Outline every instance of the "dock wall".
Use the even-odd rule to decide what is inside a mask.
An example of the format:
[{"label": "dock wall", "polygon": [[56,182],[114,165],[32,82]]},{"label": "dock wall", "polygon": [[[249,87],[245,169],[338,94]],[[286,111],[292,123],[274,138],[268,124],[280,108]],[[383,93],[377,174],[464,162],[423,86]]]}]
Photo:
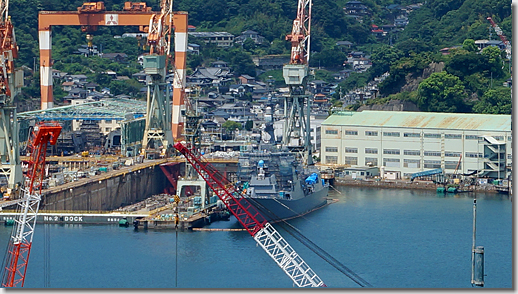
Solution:
[{"label": "dock wall", "polygon": [[40,211],[51,210],[84,211],[102,211],[111,210],[143,200],[153,195],[160,194],[165,188],[167,179],[157,164],[142,168],[131,170],[108,177],[94,177],[83,183],[72,187],[48,192],[44,194]]}]

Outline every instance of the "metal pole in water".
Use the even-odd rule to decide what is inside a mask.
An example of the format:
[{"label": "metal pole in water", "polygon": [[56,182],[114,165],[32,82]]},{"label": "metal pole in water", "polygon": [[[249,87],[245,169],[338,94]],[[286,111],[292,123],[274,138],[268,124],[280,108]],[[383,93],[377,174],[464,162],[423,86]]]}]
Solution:
[{"label": "metal pole in water", "polygon": [[471,282],[472,286],[484,287],[484,246],[476,246],[476,199],[474,199],[473,204],[473,232],[472,255],[472,267]]},{"label": "metal pole in water", "polygon": [[474,251],[474,266],[475,270],[474,279],[474,285],[479,287],[483,287],[484,285],[484,247],[482,246],[477,246]]}]

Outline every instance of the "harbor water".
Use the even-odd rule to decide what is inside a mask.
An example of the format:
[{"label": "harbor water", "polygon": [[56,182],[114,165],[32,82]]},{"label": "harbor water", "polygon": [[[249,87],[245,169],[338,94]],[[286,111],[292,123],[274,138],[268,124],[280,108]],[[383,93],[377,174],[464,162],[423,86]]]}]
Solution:
[{"label": "harbor water", "polygon": [[[471,288],[471,260],[473,208],[473,197],[477,198],[477,246],[484,246],[485,272],[485,288],[512,288],[512,258],[512,202],[507,195],[493,194],[437,194],[433,191],[422,191],[341,187],[337,187],[338,191],[331,190],[329,196],[339,201],[291,222],[302,234],[376,288]],[[292,281],[256,243],[246,231],[212,231],[136,230],[115,225],[39,225],[36,229],[24,288],[44,288],[47,283],[52,288],[293,288]],[[359,288],[354,282],[326,262],[282,229],[276,226],[283,236],[330,288]],[[0,230],[0,247],[4,254],[11,228],[1,225]],[[208,228],[240,228],[233,216],[230,221],[213,223]],[[46,265],[44,255],[49,261]]]}]

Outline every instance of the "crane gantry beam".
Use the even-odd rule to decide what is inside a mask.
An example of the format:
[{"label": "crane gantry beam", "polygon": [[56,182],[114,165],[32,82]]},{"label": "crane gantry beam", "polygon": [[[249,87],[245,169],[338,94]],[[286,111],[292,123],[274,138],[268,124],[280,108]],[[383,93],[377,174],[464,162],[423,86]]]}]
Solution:
[{"label": "crane gantry beam", "polygon": [[[40,71],[41,109],[43,110],[54,107],[53,96],[52,65],[52,41],[51,34],[52,26],[58,25],[77,26],[138,26],[146,33],[152,16],[161,13],[150,11],[93,11],[89,12],[71,11],[40,11],[38,20],[40,61]],[[187,12],[173,12],[172,16],[172,20],[174,24],[174,35],[175,53],[174,64],[176,70],[173,85],[173,101],[172,118],[171,116],[173,138],[177,138],[181,136],[184,122],[181,113],[184,102],[184,91],[186,79],[186,64],[188,16]],[[168,26],[171,23],[168,17],[165,21]]]}]

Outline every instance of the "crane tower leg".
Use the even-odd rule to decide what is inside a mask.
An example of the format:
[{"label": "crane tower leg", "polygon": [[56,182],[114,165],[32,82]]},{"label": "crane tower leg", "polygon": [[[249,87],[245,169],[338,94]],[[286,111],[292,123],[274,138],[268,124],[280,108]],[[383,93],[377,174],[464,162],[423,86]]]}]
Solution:
[{"label": "crane tower leg", "polygon": [[16,113],[16,107],[0,107],[0,145],[5,150],[4,154],[1,154],[0,175],[4,176],[7,180],[9,189],[15,189],[17,184],[20,185],[23,180],[23,174],[21,169],[19,151],[18,131]]},{"label": "crane tower leg", "polygon": [[184,124],[183,119],[182,112],[185,108],[184,105],[186,77],[186,62],[188,38],[188,15],[176,13],[173,18],[174,27],[175,49],[175,73],[173,83],[172,133],[174,138],[177,139],[182,136]]},{"label": "crane tower leg", "polygon": [[53,108],[53,88],[51,56],[51,30],[39,30],[39,39],[40,61],[40,77],[41,99],[41,109],[43,110]]}]

